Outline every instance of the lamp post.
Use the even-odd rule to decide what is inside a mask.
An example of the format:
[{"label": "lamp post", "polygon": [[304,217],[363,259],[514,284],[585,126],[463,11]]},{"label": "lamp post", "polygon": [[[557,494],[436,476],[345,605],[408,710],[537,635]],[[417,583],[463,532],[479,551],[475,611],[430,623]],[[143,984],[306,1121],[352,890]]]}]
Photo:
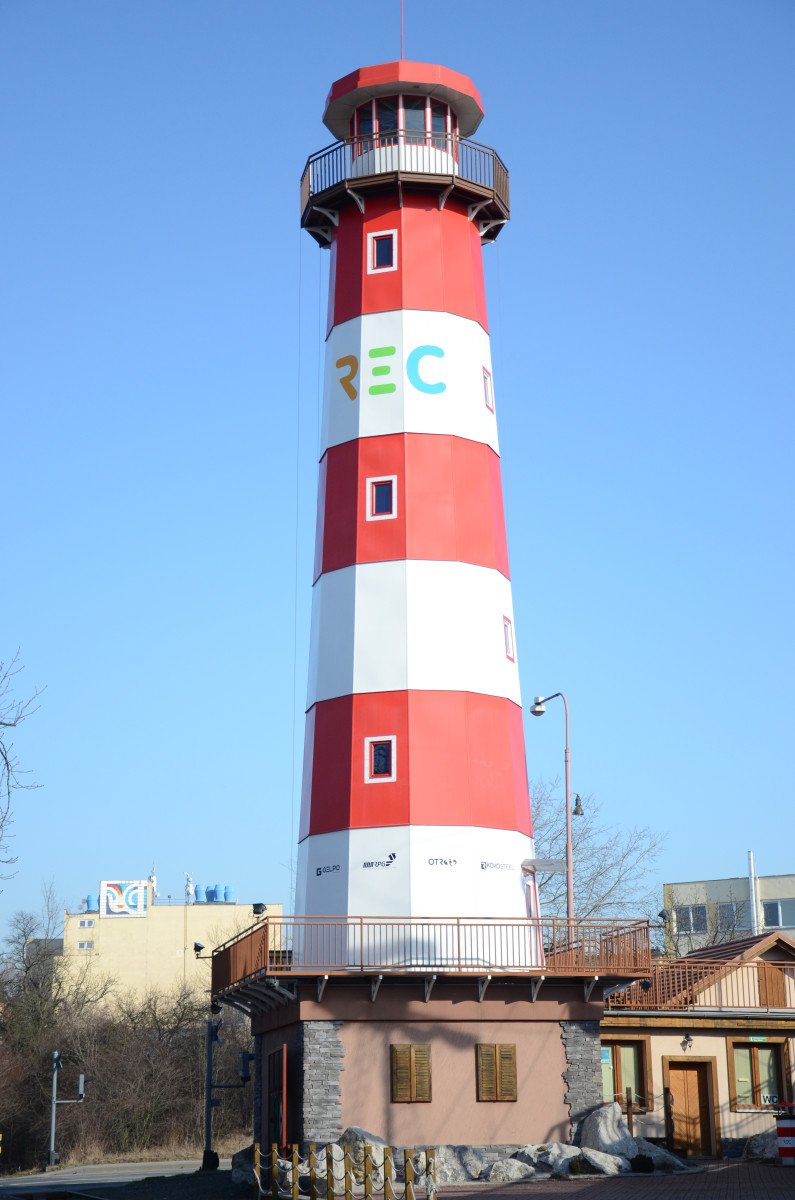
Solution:
[{"label": "lamp post", "polygon": [[[573,851],[572,844],[572,819],[570,777],[569,714],[567,699],[564,693],[558,692],[545,697],[536,696],[530,711],[536,717],[544,716],[546,703],[551,699],[560,698],[563,702],[565,717],[565,744],[564,775],[566,822],[566,873],[567,895],[567,919],[570,924],[574,921]],[[583,815],[580,798],[577,794],[575,811],[577,815]]]}]

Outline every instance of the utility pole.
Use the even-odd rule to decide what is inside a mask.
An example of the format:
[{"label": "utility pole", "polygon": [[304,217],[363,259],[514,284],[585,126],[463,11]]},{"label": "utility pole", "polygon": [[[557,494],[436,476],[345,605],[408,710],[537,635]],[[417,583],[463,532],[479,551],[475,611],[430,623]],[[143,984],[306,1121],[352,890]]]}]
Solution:
[{"label": "utility pole", "polygon": [[79,1075],[77,1100],[58,1100],[57,1096],[58,1084],[58,1073],[62,1067],[62,1063],[60,1051],[54,1050],[51,1057],[52,1082],[51,1099],[50,1135],[47,1167],[51,1168],[59,1164],[59,1156],[56,1152],[55,1147],[57,1104],[66,1104],[83,1103],[85,1098],[85,1085],[92,1080],[93,1076],[88,1076],[82,1073]]},{"label": "utility pole", "polygon": [[213,1067],[214,1047],[216,1043],[221,1044],[220,1040],[221,1016],[216,1023],[210,1015],[207,1022],[205,1098],[205,1134],[202,1167],[203,1171],[217,1170],[219,1165],[219,1157],[212,1147],[212,1109],[221,1105],[221,1099],[213,1097],[213,1089],[235,1090],[246,1087],[250,1080],[249,1063],[255,1056],[247,1051],[241,1051],[239,1058],[239,1071],[240,1083],[213,1083]]}]

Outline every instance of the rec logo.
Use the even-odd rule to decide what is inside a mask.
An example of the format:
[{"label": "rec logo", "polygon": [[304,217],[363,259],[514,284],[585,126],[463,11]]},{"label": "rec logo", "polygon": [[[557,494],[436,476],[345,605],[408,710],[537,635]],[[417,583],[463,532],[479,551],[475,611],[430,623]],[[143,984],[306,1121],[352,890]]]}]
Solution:
[{"label": "rec logo", "polygon": [[319,877],[324,874],[337,872],[341,869],[339,863],[316,868],[316,876]]},{"label": "rec logo", "polygon": [[453,858],[434,857],[436,858],[428,858],[428,865],[432,866],[455,867],[457,864],[457,860]]},{"label": "rec logo", "polygon": [[489,870],[493,869],[500,870],[513,870],[513,864],[495,862],[491,862],[483,860],[480,865],[482,870]]},{"label": "rec logo", "polygon": [[390,867],[394,862],[396,858],[396,852],[390,852],[386,859],[382,860],[372,860],[363,862],[363,868],[366,869]]}]

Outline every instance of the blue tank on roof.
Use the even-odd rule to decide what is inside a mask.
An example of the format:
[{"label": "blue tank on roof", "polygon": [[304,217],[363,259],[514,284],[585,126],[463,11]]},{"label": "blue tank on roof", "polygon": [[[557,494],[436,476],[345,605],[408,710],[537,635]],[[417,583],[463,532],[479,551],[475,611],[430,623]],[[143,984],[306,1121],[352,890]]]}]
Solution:
[{"label": "blue tank on roof", "polygon": [[194,886],[194,898],[196,903],[204,903],[206,899],[206,890],[203,884],[196,883]]},{"label": "blue tank on roof", "polygon": [[219,902],[223,901],[223,885],[220,883],[216,883],[214,889],[214,894],[213,898],[215,902]]},{"label": "blue tank on roof", "polygon": [[229,903],[234,903],[234,894],[233,887],[225,883],[223,893],[224,902]]},{"label": "blue tank on roof", "polygon": [[86,911],[92,913],[97,913],[99,910],[99,901],[97,895],[89,894],[86,899]]}]

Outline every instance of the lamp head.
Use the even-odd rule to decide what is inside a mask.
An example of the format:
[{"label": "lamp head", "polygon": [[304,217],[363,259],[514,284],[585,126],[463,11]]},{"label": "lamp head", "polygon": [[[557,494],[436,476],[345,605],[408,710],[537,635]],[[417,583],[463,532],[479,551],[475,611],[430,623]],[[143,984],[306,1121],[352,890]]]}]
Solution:
[{"label": "lamp head", "polygon": [[538,696],[534,698],[534,703],[530,710],[530,713],[535,716],[539,717],[545,714],[544,697]]},{"label": "lamp head", "polygon": [[581,817],[585,815],[582,805],[580,796],[578,793],[574,793],[574,806],[572,810],[572,815]]},{"label": "lamp head", "polygon": [[267,906],[261,902],[257,902],[252,904],[252,911],[254,916],[260,916],[264,913]]},{"label": "lamp head", "polygon": [[193,949],[196,956],[198,957],[206,946],[196,940],[193,944]]}]

